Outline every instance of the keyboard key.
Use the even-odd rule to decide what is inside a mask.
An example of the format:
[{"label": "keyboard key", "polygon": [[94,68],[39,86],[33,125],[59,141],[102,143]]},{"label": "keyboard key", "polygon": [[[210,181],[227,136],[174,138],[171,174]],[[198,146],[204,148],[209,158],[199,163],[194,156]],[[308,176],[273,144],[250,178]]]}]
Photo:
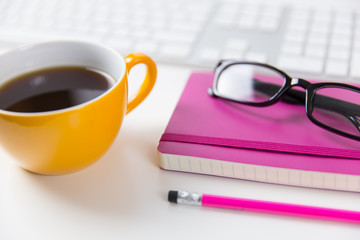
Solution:
[{"label": "keyboard key", "polygon": [[312,22],[310,27],[310,31],[314,33],[319,33],[328,34],[330,31],[330,22],[326,21],[318,20]]},{"label": "keyboard key", "polygon": [[325,45],[313,44],[307,44],[305,48],[305,56],[312,57],[314,57],[323,59],[326,55],[326,47]]},{"label": "keyboard key", "polygon": [[359,81],[360,77],[360,68],[357,66],[359,66],[358,64],[354,65],[356,64],[352,64],[351,68],[351,72],[350,73],[352,78],[358,79]]},{"label": "keyboard key", "polygon": [[342,23],[335,23],[333,27],[332,33],[334,34],[332,35],[345,35],[349,37],[351,36],[352,32],[352,25],[350,24],[344,23],[346,24]]},{"label": "keyboard key", "polygon": [[344,60],[348,60],[350,57],[350,52],[348,48],[338,47],[330,47],[329,50],[328,54],[328,58],[333,59]]},{"label": "keyboard key", "polygon": [[244,29],[249,30],[254,29],[256,27],[257,17],[256,15],[249,14],[245,14],[239,17],[241,18],[238,20],[237,25],[240,29]]},{"label": "keyboard key", "polygon": [[313,20],[315,21],[319,21],[326,22],[330,23],[332,18],[332,15],[330,10],[326,10],[320,9],[322,10],[316,10],[313,15]]},{"label": "keyboard key", "polygon": [[265,54],[257,52],[250,52],[246,54],[245,59],[249,61],[259,62],[264,63],[266,63],[267,59],[267,56]]},{"label": "keyboard key", "polygon": [[157,42],[144,40],[145,41],[140,41],[134,45],[134,51],[143,52],[150,55],[156,52],[157,48],[158,48],[158,44]]},{"label": "keyboard key", "polygon": [[222,4],[221,5],[219,9],[218,9],[220,13],[229,14],[237,14],[239,13],[238,4],[234,2],[226,2]]},{"label": "keyboard key", "polygon": [[169,28],[172,31],[189,32],[193,33],[197,33],[201,30],[202,26],[202,24],[191,22],[173,22]]},{"label": "keyboard key", "polygon": [[305,31],[297,30],[288,30],[285,34],[284,40],[286,41],[293,42],[299,42],[301,43],[305,41],[306,32]]},{"label": "keyboard key", "polygon": [[191,51],[191,46],[186,44],[181,44],[169,43],[161,46],[159,54],[161,57],[178,59],[185,58],[190,55]]},{"label": "keyboard key", "polygon": [[248,16],[252,15],[256,17],[260,14],[259,13],[260,9],[258,5],[254,4],[250,4],[246,5],[242,8],[241,13]]},{"label": "keyboard key", "polygon": [[263,8],[262,15],[265,17],[272,17],[276,18],[280,20],[282,13],[282,8],[278,6],[266,6]]},{"label": "keyboard key", "polygon": [[353,21],[353,14],[352,10],[343,10],[336,12],[336,13],[334,21],[336,23],[342,23],[351,25]]},{"label": "keyboard key", "polygon": [[233,26],[234,24],[235,17],[231,17],[227,16],[225,17],[221,17],[217,16],[214,21],[216,26],[223,28],[229,28]]},{"label": "keyboard key", "polygon": [[305,20],[305,21],[309,20],[310,16],[310,10],[305,8],[304,9],[300,9],[301,8],[297,9],[293,9],[290,13],[290,15],[292,19],[301,20]]},{"label": "keyboard key", "polygon": [[351,64],[351,68],[350,72],[352,77],[355,78],[360,79],[360,51],[358,50],[356,51],[355,51],[352,57]]},{"label": "keyboard key", "polygon": [[344,77],[347,75],[348,71],[348,65],[347,61],[335,60],[330,60],[326,62],[325,72],[326,74],[331,76]]},{"label": "keyboard key", "polygon": [[215,63],[219,61],[221,56],[221,53],[220,49],[216,48],[206,48],[202,49],[198,56],[198,58],[202,61],[210,63]]},{"label": "keyboard key", "polygon": [[4,29],[0,28],[0,32],[3,34],[0,34],[0,40],[3,41],[8,42],[12,42],[18,44],[22,44],[22,43],[38,41],[44,38],[49,39],[49,38],[46,34],[44,37],[44,35],[32,32],[26,32],[26,33],[25,37],[24,34],[21,32],[16,31],[12,30],[7,30],[7,28],[4,32]]},{"label": "keyboard key", "polygon": [[310,32],[308,36],[307,43],[308,44],[314,44],[325,46],[328,42],[328,34],[319,32]]},{"label": "keyboard key", "polygon": [[224,59],[230,59],[239,60],[244,58],[244,53],[243,51],[233,50],[225,50],[222,54],[221,58]]},{"label": "keyboard key", "polygon": [[118,50],[123,53],[127,53],[131,47],[132,45],[132,41],[128,39],[124,39],[111,38],[104,40],[104,44],[105,44]]},{"label": "keyboard key", "polygon": [[360,50],[355,50],[354,54],[353,52],[352,60],[352,64],[358,64],[360,67]]},{"label": "keyboard key", "polygon": [[132,38],[137,39],[144,39],[150,37],[151,34],[149,30],[144,28],[135,28],[137,29],[133,29],[129,34]]},{"label": "keyboard key", "polygon": [[279,68],[283,68],[287,70],[291,70],[299,72],[311,73],[315,74],[319,74],[323,71],[323,67],[324,63],[322,59],[318,59],[304,56],[296,56],[284,55],[280,55],[279,60],[278,58],[277,64]]},{"label": "keyboard key", "polygon": [[333,47],[340,47],[349,49],[351,46],[351,36],[341,35],[333,35],[331,38],[330,42],[330,46]]},{"label": "keyboard key", "polygon": [[249,46],[249,42],[243,39],[239,39],[235,38],[234,39],[230,39],[226,42],[225,47],[226,50],[232,50],[241,51],[245,51]]},{"label": "keyboard key", "polygon": [[303,19],[297,19],[291,18],[287,25],[287,29],[293,31],[306,31],[308,27],[308,21]]},{"label": "keyboard key", "polygon": [[258,28],[262,31],[271,32],[275,31],[279,28],[279,24],[280,24],[279,18],[275,17],[263,16],[260,20],[258,24]]},{"label": "keyboard key", "polygon": [[303,44],[301,42],[297,42],[287,41],[282,44],[281,52],[285,54],[300,55],[302,54],[303,48]]},{"label": "keyboard key", "polygon": [[186,44],[190,44],[194,42],[196,40],[196,36],[195,34],[191,32],[187,32],[171,31],[166,30],[164,31],[160,31],[156,33],[155,34],[154,39],[155,37],[155,40],[166,42],[177,42]]},{"label": "keyboard key", "polygon": [[356,50],[360,50],[360,33],[357,35],[355,35],[353,44],[353,48]]}]

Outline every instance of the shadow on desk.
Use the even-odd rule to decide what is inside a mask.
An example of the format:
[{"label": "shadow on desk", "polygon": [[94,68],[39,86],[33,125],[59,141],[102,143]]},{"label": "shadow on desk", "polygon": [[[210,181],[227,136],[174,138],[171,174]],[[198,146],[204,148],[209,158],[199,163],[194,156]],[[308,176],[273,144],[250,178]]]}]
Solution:
[{"label": "shadow on desk", "polygon": [[19,167],[15,168],[13,173],[9,174],[9,191],[16,195],[11,197],[17,200],[20,206],[28,205],[32,202],[40,206],[33,206],[41,208],[40,202],[46,202],[54,207],[67,209],[72,208],[89,212],[97,211],[107,215],[129,215],[133,214],[135,202],[142,200],[137,198],[138,192],[140,188],[133,188],[134,184],[143,184],[138,176],[150,168],[159,171],[158,165],[156,162],[156,148],[158,140],[153,137],[158,135],[153,132],[145,132],[121,131],[114,143],[107,153],[97,162],[86,169],[72,174],[57,176],[46,176],[34,174],[21,169]]}]

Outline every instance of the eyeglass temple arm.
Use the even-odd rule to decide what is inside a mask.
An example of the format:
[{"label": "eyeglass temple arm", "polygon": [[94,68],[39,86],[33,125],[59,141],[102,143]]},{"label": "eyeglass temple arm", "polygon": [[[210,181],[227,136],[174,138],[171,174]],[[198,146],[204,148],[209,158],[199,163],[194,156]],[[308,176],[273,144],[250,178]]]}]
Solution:
[{"label": "eyeglass temple arm", "polygon": [[360,120],[356,117],[360,115],[360,106],[356,104],[341,100],[318,94],[317,93],[316,102],[317,106],[318,106],[323,109],[333,111],[338,113],[342,115],[348,119],[355,127],[360,133]]},{"label": "eyeglass temple arm", "polygon": [[[292,104],[301,105],[305,104],[305,92],[291,89],[290,89],[282,96],[281,101]],[[267,83],[257,79],[253,79],[255,84],[254,85],[256,90],[270,96],[274,95],[274,92],[277,92],[280,88],[279,84],[275,84]]]},{"label": "eyeglass temple arm", "polygon": [[[323,109],[328,110],[339,113],[349,119],[349,120],[360,132],[360,120],[356,117],[360,115],[360,107],[359,105],[348,102],[330,97],[318,94],[316,102],[317,102],[317,106]],[[297,105],[301,104],[305,104],[305,92],[300,90],[288,89],[284,95],[281,99],[281,101],[288,103]],[[273,95],[275,90],[279,89],[279,85],[276,84],[266,83],[257,79],[254,79],[255,85],[255,89],[268,95]]]}]

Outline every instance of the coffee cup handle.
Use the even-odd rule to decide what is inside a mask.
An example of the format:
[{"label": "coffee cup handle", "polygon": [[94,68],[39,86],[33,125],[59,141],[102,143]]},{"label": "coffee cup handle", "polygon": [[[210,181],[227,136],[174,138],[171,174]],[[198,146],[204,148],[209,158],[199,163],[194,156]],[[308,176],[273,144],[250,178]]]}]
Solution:
[{"label": "coffee cup handle", "polygon": [[143,64],[147,66],[147,68],[145,78],[139,89],[138,89],[136,93],[129,98],[126,110],[126,114],[127,114],[137,107],[148,95],[151,91],[155,83],[157,74],[157,69],[156,65],[152,59],[146,55],[142,53],[132,53],[125,57],[126,66],[128,75],[131,69],[131,68],[138,64]]}]

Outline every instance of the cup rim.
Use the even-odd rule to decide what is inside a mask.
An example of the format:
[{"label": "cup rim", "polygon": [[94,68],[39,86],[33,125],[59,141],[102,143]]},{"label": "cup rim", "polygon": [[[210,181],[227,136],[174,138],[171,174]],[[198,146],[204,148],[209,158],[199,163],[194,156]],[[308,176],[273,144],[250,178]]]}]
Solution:
[{"label": "cup rim", "polygon": [[84,44],[96,46],[107,50],[111,52],[119,57],[119,64],[123,66],[121,74],[118,78],[115,79],[115,83],[107,90],[98,96],[87,101],[86,102],[69,107],[54,110],[39,112],[19,112],[11,111],[0,109],[0,114],[11,116],[22,116],[26,117],[39,116],[47,116],[73,111],[91,104],[106,95],[110,92],[121,83],[124,78],[126,71],[126,63],[123,56],[119,52],[112,48],[104,44],[96,42],[89,41],[75,40],[49,40],[47,41],[40,41],[38,42],[25,44],[8,51],[4,53],[0,56],[1,57],[5,55],[15,53],[13,52],[23,51],[29,48],[35,47],[39,45],[49,44],[66,43]]}]

